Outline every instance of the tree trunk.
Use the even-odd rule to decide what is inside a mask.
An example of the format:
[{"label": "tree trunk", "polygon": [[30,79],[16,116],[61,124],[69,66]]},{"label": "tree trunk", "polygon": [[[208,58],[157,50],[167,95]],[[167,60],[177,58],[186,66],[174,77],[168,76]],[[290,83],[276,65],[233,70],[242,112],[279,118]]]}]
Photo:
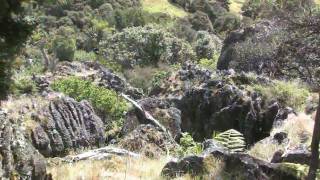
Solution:
[{"label": "tree trunk", "polygon": [[311,158],[310,162],[309,171],[308,175],[307,180],[315,180],[316,178],[316,173],[318,168],[319,154],[319,150],[320,132],[320,92],[319,94],[319,100],[316,114],[315,118],[313,134],[312,138],[311,149]]}]

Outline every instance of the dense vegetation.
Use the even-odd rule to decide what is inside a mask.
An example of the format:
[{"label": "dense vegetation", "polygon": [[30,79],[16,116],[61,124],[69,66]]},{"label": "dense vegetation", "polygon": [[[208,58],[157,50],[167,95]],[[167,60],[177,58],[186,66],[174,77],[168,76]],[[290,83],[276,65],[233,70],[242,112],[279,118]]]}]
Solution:
[{"label": "dense vegetation", "polygon": [[[226,172],[221,170],[229,157],[221,160],[206,158],[204,139],[209,138],[214,142],[213,147],[235,156],[240,152],[253,158],[259,158],[270,162],[279,150],[286,152],[281,155],[282,159],[290,148],[302,148],[309,153],[310,167],[296,163],[280,163],[278,169],[298,179],[307,177],[312,180],[317,176],[320,134],[320,106],[317,105],[320,79],[320,1],[284,0],[280,1],[262,0],[85,0],[37,0],[33,1],[13,0],[0,0],[0,116],[3,108],[8,113],[11,121],[28,130],[25,136],[33,143],[40,139],[49,139],[41,129],[48,120],[48,114],[39,112],[43,106],[49,104],[49,113],[62,116],[67,114],[54,103],[40,103],[37,99],[49,102],[56,98],[70,97],[79,102],[85,100],[93,107],[92,112],[79,105],[76,109],[69,104],[65,106],[72,109],[65,119],[72,118],[76,119],[79,114],[94,122],[86,122],[85,127],[92,135],[84,134],[92,139],[117,146],[122,143],[130,142],[131,151],[152,157],[168,155],[182,158],[191,156],[201,159],[201,163],[209,166],[216,171],[208,176],[231,177],[244,174],[241,168]],[[66,130],[57,123],[59,133],[66,131],[78,131],[70,136],[75,137],[74,143],[82,140],[82,131],[75,130],[75,125],[65,120]],[[99,129],[95,125],[100,126],[100,117],[103,123],[103,140],[95,134]],[[313,112],[315,121],[299,118],[301,113],[309,117]],[[96,113],[98,118],[87,118],[91,112]],[[43,151],[44,144],[34,146]],[[199,174],[190,173],[187,169],[192,178],[196,178]],[[85,142],[81,149],[89,148]],[[22,118],[27,111],[31,114]],[[53,108],[61,110],[55,113]],[[206,178],[200,174],[199,178]],[[77,111],[88,111],[83,113]]]}]

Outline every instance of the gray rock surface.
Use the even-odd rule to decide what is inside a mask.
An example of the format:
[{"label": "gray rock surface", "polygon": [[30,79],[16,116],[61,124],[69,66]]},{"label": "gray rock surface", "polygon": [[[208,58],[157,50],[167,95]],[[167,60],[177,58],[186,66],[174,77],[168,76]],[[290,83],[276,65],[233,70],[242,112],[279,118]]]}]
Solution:
[{"label": "gray rock surface", "polygon": [[44,158],[32,145],[24,136],[23,132],[20,128],[19,124],[11,122],[7,117],[5,112],[0,109],[0,179],[21,179],[26,180],[37,179],[41,180],[50,179],[50,176],[47,175],[46,168],[46,162]]},{"label": "gray rock surface", "polygon": [[170,137],[169,137],[167,133],[162,131],[149,124],[146,125],[142,124],[144,125],[140,125],[134,130],[125,136],[120,140],[119,145],[120,147],[130,151],[134,152],[150,157],[159,157],[168,153],[168,151],[172,151],[173,150],[178,146],[176,142]]},{"label": "gray rock surface", "polygon": [[105,142],[105,130],[103,122],[95,113],[90,104],[86,101],[78,102],[71,98],[64,97],[52,100],[49,104],[49,106],[39,111],[39,113],[34,115],[34,120],[36,124],[32,131],[31,137],[34,145],[44,156],[61,156],[71,150],[75,150],[79,148],[90,147],[97,147],[103,145]]}]

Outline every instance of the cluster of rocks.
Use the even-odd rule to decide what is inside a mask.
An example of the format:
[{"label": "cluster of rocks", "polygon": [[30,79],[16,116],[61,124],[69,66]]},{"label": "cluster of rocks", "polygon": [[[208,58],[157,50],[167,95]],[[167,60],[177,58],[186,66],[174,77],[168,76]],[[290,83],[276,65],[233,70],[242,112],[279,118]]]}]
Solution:
[{"label": "cluster of rocks", "polygon": [[0,109],[0,177],[6,179],[21,179],[32,180],[30,179],[48,180],[52,178],[47,174],[46,169],[46,162],[44,158],[33,146],[25,137],[21,128],[20,124],[13,122],[9,119],[7,117],[6,113]]},{"label": "cluster of rocks", "polygon": [[221,165],[224,172],[214,178],[221,179],[225,178],[232,179],[239,179],[254,180],[259,179],[264,180],[273,179],[277,180],[286,179],[298,179],[297,177],[281,169],[281,164],[276,163],[272,163],[257,159],[247,154],[243,153],[231,153],[229,152],[217,142],[211,139],[203,143],[204,151],[201,155],[194,155],[185,157],[179,160],[171,161],[166,164],[162,171],[162,176],[170,178],[174,178],[188,174],[195,176],[202,176],[207,173],[206,171],[208,168],[205,161],[207,161],[211,157],[218,159],[222,162]]}]

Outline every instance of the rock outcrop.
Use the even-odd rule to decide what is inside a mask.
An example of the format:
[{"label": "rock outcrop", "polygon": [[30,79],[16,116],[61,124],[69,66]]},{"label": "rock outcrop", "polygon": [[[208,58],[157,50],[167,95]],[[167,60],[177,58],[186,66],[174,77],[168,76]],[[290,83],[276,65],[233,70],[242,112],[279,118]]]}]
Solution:
[{"label": "rock outcrop", "polygon": [[185,64],[181,70],[164,81],[162,85],[155,90],[151,91],[151,95],[166,98],[176,106],[181,112],[181,128],[183,132],[190,132],[196,140],[201,141],[212,137],[213,132],[222,132],[230,129],[234,129],[240,132],[244,135],[247,144],[251,144],[269,136],[269,133],[275,121],[280,121],[287,114],[282,112],[280,106],[276,101],[269,104],[265,104],[265,99],[245,86],[254,83],[268,83],[267,80],[258,77],[254,78],[249,78],[243,75],[224,71],[212,76],[212,72],[197,67],[191,64]]},{"label": "rock outcrop", "polygon": [[[181,133],[181,114],[180,110],[171,105],[170,104],[169,102],[163,99],[151,98],[146,98],[139,101],[138,100],[139,105],[146,111],[150,113],[153,117],[159,121],[159,123],[163,125],[169,131],[172,136],[172,137],[176,139],[180,137]],[[142,116],[141,118],[140,112],[137,112],[137,109],[133,109],[127,113],[124,125],[122,129],[122,134],[127,134],[132,131],[136,128],[141,124],[148,124]]]},{"label": "rock outcrop", "polygon": [[280,170],[279,164],[275,164],[266,162],[255,158],[247,154],[237,153],[229,153],[219,150],[213,150],[208,153],[198,156],[194,156],[196,155],[186,157],[178,161],[172,161],[166,164],[162,171],[162,176],[173,178],[181,176],[187,174],[194,176],[201,176],[205,175],[206,163],[205,164],[206,159],[212,156],[222,161],[222,173],[219,173],[219,177],[215,178],[228,179],[236,179],[257,180],[255,179],[263,180],[274,179],[272,180],[291,179],[297,179],[297,178]]},{"label": "rock outcrop", "polygon": [[119,144],[121,148],[148,156],[149,157],[159,157],[168,153],[168,151],[172,151],[177,145],[175,141],[170,137],[169,137],[167,133],[160,130],[156,128],[152,125],[148,124],[149,125],[141,125],[137,127],[137,128],[120,140]]},{"label": "rock outcrop", "polygon": [[103,66],[98,63],[94,62],[63,62],[58,64],[55,70],[55,74],[47,74],[43,76],[36,76],[32,78],[36,83],[40,91],[44,94],[51,92],[50,85],[55,79],[63,77],[72,76],[80,77],[93,82],[101,86],[106,88],[111,89],[119,93],[124,93],[131,96],[132,98],[137,99],[141,98],[143,94],[137,89],[131,86],[123,79],[118,76],[108,69],[104,68]]},{"label": "rock outcrop", "polygon": [[6,115],[0,108],[0,179],[24,179],[28,180],[35,179],[43,180],[50,179],[46,172],[46,162],[44,158],[32,145],[24,136],[23,132],[20,128],[19,124],[11,122],[6,116]]},{"label": "rock outcrop", "polygon": [[33,119],[35,124],[31,134],[32,141],[35,147],[45,156],[62,156],[70,150],[75,150],[79,148],[92,147],[97,147],[103,145],[105,142],[105,129],[102,121],[95,113],[90,104],[86,101],[77,102],[71,98],[64,97],[62,98],[58,98],[51,101],[48,106],[41,110],[38,114],[34,114]]}]

